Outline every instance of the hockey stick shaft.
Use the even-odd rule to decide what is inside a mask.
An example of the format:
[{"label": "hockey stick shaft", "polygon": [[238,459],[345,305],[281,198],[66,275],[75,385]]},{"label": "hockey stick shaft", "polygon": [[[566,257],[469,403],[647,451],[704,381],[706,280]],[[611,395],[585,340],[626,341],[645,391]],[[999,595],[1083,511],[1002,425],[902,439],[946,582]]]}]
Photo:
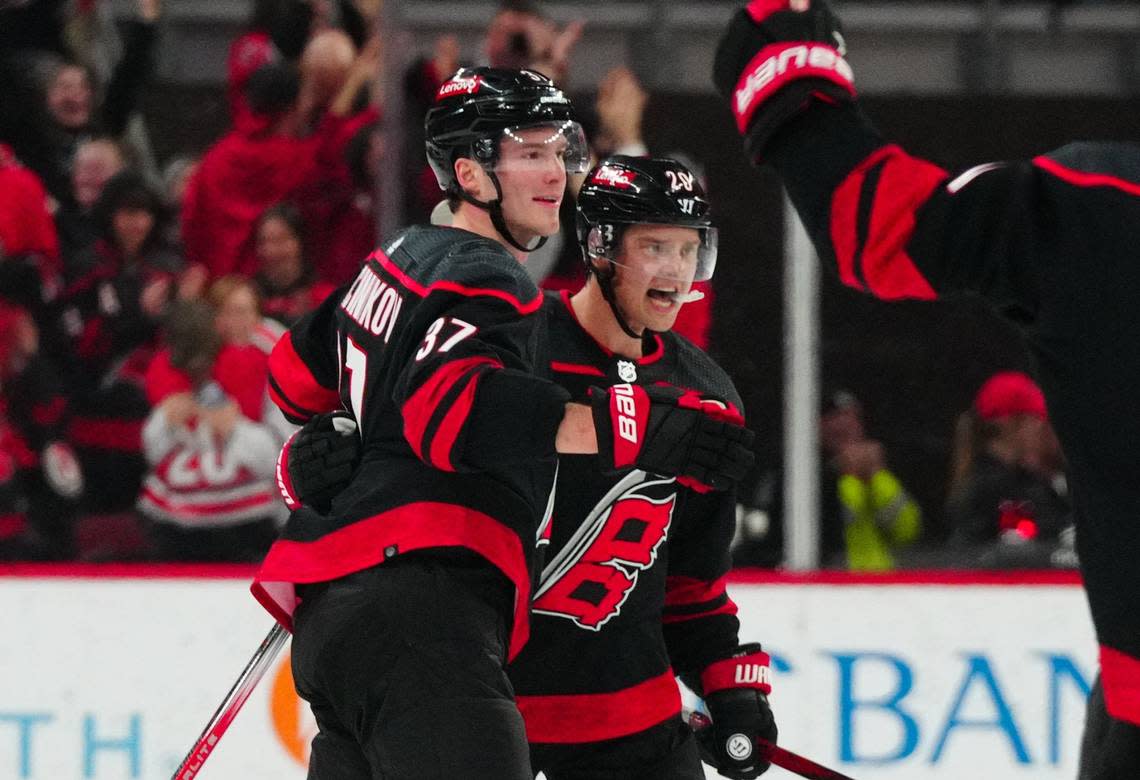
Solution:
[{"label": "hockey stick shaft", "polygon": [[195,777],[252,692],[287,641],[289,633],[281,624],[275,623],[262,642],[199,737],[174,774],[171,780],[190,780]]},{"label": "hockey stick shaft", "polygon": [[855,780],[850,777],[758,737],[757,743],[769,762],[810,780]]}]

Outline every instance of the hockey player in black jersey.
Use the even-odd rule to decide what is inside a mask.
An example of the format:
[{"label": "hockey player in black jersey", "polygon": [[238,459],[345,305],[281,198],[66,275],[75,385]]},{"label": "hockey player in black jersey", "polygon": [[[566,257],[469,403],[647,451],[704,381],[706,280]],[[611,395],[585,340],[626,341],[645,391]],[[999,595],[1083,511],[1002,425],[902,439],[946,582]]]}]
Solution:
[{"label": "hockey player in black jersey", "polygon": [[1140,483],[1136,476],[1140,442],[1140,308],[1140,263],[1140,148],[1124,144],[1074,143],[1027,161],[988,163],[954,176],[886,141],[870,124],[856,102],[852,71],[843,58],[843,39],[836,19],[823,0],[754,0],[734,16],[718,48],[713,76],[718,89],[730,102],[752,159],[772,164],[780,175],[823,260],[836,268],[843,283],[883,299],[930,299],[957,292],[977,292],[1026,330],[1049,411],[1069,467],[1080,562],[1100,650],[1100,674],[1089,702],[1080,773],[1081,780],[1122,780],[1140,777]]},{"label": "hockey player in black jersey", "polygon": [[[695,780],[705,777],[700,754],[728,778],[755,778],[768,768],[753,738],[776,739],[776,726],[766,697],[770,690],[768,658],[758,644],[739,644],[736,607],[724,589],[735,522],[735,490],[709,491],[691,482],[638,469],[614,475],[597,455],[562,455],[551,522],[545,531],[546,560],[532,605],[532,638],[508,670],[527,728],[533,767],[551,780]],[[709,280],[715,267],[717,240],[705,194],[694,173],[674,160],[614,156],[602,161],[587,176],[578,196],[578,234],[588,272],[586,285],[576,293],[547,293],[544,308],[549,317],[551,364],[555,380],[577,400],[587,400],[591,386],[628,383],[632,393],[654,386],[674,387],[696,404],[722,399],[725,418],[740,420],[740,397],[728,376],[709,356],[670,330],[695,281]],[[701,748],[681,716],[677,674],[705,698],[714,725],[702,733]]]},{"label": "hockey player in black jersey", "polygon": [[[537,72],[482,68],[460,71],[442,86],[426,119],[427,155],[454,209],[454,227],[411,227],[390,238],[368,258],[357,278],[292,327],[270,355],[271,395],[289,418],[320,429],[337,423],[318,414],[342,408],[358,426],[360,457],[347,487],[337,493],[291,489],[299,473],[287,444],[278,465],[279,482],[297,506],[252,586],[256,597],[294,633],[292,663],[297,692],[311,704],[320,731],[312,742],[309,778],[476,778],[519,780],[531,777],[524,728],[503,667],[526,641],[536,538],[553,483],[557,452],[606,451],[621,465],[687,476],[709,486],[724,485],[748,466],[748,432],[742,427],[664,390],[633,398],[616,391],[600,390],[591,410],[550,380],[541,296],[520,265],[528,250],[554,231],[566,173],[584,167],[585,143],[567,98]],[[314,447],[338,441],[317,436]]]}]

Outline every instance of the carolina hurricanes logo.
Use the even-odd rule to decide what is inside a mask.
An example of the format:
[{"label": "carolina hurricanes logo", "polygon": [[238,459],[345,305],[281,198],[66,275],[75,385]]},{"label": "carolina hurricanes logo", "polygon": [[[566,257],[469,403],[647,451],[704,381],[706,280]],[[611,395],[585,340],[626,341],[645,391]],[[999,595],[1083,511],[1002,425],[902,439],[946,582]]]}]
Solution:
[{"label": "carolina hurricanes logo", "polygon": [[598,169],[591,179],[591,183],[604,185],[619,189],[628,189],[633,186],[635,174],[631,171],[607,165]]},{"label": "carolina hurricanes logo", "polygon": [[635,470],[626,476],[598,503],[572,537],[544,570],[533,606],[535,612],[569,619],[581,628],[597,631],[617,614],[636,585],[639,573],[651,567],[656,559],[658,549],[667,536],[676,502],[675,482],[671,479],[646,481],[645,471]]},{"label": "carolina hurricanes logo", "polygon": [[474,94],[479,91],[483,81],[481,76],[476,75],[472,77],[461,77],[457,76],[441,85],[436,96],[436,100],[441,100],[452,95],[459,94]]}]

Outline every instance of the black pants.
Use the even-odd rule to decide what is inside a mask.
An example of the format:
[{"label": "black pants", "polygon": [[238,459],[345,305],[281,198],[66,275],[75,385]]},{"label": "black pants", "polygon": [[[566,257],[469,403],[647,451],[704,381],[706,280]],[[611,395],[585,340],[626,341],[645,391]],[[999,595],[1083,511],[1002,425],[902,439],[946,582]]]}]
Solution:
[{"label": "black pants", "polygon": [[543,772],[548,780],[704,780],[705,775],[699,755],[696,739],[691,729],[677,717],[641,732],[617,739],[594,743],[566,745],[540,744],[531,746],[531,756],[534,772]]},{"label": "black pants", "polygon": [[464,550],[409,554],[331,582],[305,588],[296,615],[291,664],[298,694],[310,703],[320,732],[312,741],[308,778],[316,780],[531,780],[524,725],[504,670],[514,587],[485,561]]}]

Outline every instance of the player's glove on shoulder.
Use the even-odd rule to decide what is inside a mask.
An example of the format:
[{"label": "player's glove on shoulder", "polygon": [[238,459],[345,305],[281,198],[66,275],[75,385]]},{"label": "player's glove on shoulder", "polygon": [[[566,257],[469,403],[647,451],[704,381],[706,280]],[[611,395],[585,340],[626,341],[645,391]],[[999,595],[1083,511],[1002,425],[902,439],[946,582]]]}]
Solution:
[{"label": "player's glove on shoulder", "polygon": [[359,461],[361,450],[361,443],[355,420],[346,412],[339,411],[316,415],[286,441],[278,457],[276,474],[279,489],[287,506],[293,511],[304,503],[322,514],[330,510],[332,499],[348,485]]},{"label": "player's glove on shoulder", "polygon": [[743,419],[731,405],[717,399],[673,387],[621,384],[607,388],[591,387],[590,396],[601,464],[609,474],[636,467],[657,474],[679,477],[678,481],[700,491],[729,489],[748,473],[754,461],[752,449],[754,434],[743,426]]},{"label": "player's glove on shoulder", "polygon": [[768,655],[762,651],[759,643],[741,645],[733,657],[712,663],[702,673],[700,678],[706,704],[712,724],[697,733],[702,760],[726,777],[742,780],[748,780],[764,773],[770,766],[756,740],[756,736],[776,744],[778,732],[767,698],[771,690]]},{"label": "player's glove on shoulder", "polygon": [[749,156],[758,165],[762,160],[766,145],[780,128],[794,117],[820,102],[833,104],[849,102],[854,99],[853,72],[844,58],[845,46],[838,20],[823,0],[753,0],[734,15],[717,48],[714,64],[714,81],[719,92],[729,100]]}]

